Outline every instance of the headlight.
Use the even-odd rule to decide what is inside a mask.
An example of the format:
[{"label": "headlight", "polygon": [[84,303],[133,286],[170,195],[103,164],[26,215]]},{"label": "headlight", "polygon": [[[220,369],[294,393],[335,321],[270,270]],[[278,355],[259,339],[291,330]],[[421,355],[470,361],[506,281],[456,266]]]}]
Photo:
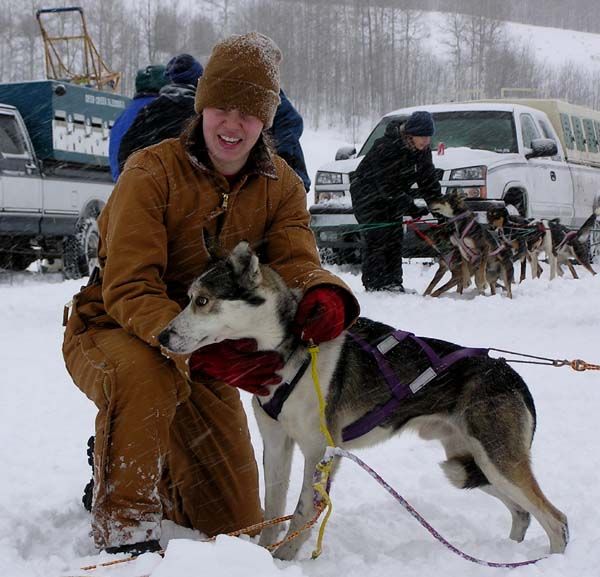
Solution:
[{"label": "headlight", "polygon": [[450,174],[450,180],[483,180],[486,178],[487,168],[486,166],[475,166],[471,167],[467,167],[452,170]]},{"label": "headlight", "polygon": [[320,191],[322,192],[317,192],[316,197],[316,204],[325,202],[339,200],[344,198],[344,191]]},{"label": "headlight", "polygon": [[487,186],[483,186],[479,187],[448,187],[445,194],[449,194],[450,192],[457,191],[463,194],[467,198],[480,198],[484,199],[487,198]]},{"label": "headlight", "polygon": [[342,173],[330,172],[318,171],[316,177],[316,184],[320,185],[337,184],[342,184],[343,180],[342,179]]}]

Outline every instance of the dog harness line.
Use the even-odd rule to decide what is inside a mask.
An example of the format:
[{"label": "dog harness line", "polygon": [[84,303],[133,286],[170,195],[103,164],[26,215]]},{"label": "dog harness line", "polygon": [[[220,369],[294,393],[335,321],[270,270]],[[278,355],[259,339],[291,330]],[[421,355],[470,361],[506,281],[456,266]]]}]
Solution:
[{"label": "dog harness line", "polygon": [[[385,421],[397,408],[403,399],[418,392],[421,388],[446,371],[456,362],[465,358],[488,355],[490,348],[461,348],[441,358],[423,339],[407,331],[397,330],[382,338],[375,347],[351,331],[346,332],[361,348],[373,356],[392,393],[392,398],[384,404],[377,407],[343,429],[342,434],[343,441],[350,441],[367,433]],[[384,356],[407,337],[419,345],[427,357],[431,366],[424,371],[410,383],[401,383]],[[273,419],[277,420],[285,402],[305,373],[311,361],[308,356],[290,382],[281,383],[269,401],[264,404],[258,401],[263,410]]]},{"label": "dog harness line", "polygon": [[[428,383],[446,371],[455,363],[460,360],[477,356],[488,356],[489,348],[461,348],[441,358],[423,339],[407,331],[397,330],[381,340],[375,347],[354,333],[348,332],[349,336],[367,352],[374,357],[390,389],[392,396],[390,400],[367,413],[342,430],[342,440],[346,442],[357,438],[369,432],[387,419],[398,407],[403,399],[417,392]],[[419,345],[428,358],[431,366],[424,371],[409,383],[401,383],[384,356],[407,337]]]}]

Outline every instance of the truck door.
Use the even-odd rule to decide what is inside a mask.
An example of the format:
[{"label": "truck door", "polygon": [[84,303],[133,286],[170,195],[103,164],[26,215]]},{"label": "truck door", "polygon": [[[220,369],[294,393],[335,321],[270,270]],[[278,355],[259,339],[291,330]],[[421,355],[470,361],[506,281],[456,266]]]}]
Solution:
[{"label": "truck door", "polygon": [[568,222],[573,214],[573,189],[570,171],[560,151],[561,147],[556,136],[548,126],[538,118],[539,128],[531,114],[521,113],[520,119],[523,143],[524,148],[531,148],[531,140],[538,138],[549,138],[556,141],[559,152],[556,156],[550,157],[533,158],[528,160],[532,176],[531,180],[534,190],[530,192],[529,197],[532,215],[538,218],[552,218],[559,217]]},{"label": "truck door", "polygon": [[39,227],[39,216],[42,212],[42,179],[26,131],[25,126],[19,115],[12,109],[0,109],[0,182],[2,193],[2,202],[1,207],[4,212],[15,212],[31,214],[33,219],[24,218],[23,225]]}]

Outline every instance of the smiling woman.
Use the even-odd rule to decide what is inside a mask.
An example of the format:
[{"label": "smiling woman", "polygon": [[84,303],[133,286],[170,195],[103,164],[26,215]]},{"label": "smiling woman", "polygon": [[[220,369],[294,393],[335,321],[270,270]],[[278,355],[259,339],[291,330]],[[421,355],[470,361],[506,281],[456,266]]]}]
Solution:
[{"label": "smiling woman", "polygon": [[[189,367],[184,357],[164,356],[158,336],[188,302],[188,289],[194,279],[205,273],[215,246],[228,253],[243,239],[260,248],[263,261],[275,268],[290,287],[311,295],[315,311],[327,326],[328,299],[321,296],[334,291],[345,304],[344,327],[358,315],[358,305],[344,282],[321,268],[306,208],[306,193],[302,181],[283,159],[274,154],[263,131],[272,125],[279,99],[279,49],[271,39],[256,33],[230,37],[216,45],[199,82],[195,100],[196,116],[179,139],[169,139],[131,155],[99,220],[99,270],[91,284],[74,297],[63,348],[67,367],[77,386],[98,406],[95,432],[92,531],[96,546],[110,553],[151,551],[160,548],[162,518],[212,535],[245,527],[261,521],[257,469],[237,388],[252,379],[259,388],[275,384],[281,362],[276,352],[256,351],[256,342],[246,346],[236,341],[220,342],[218,351],[201,349]],[[201,294],[192,304],[200,311],[211,307]],[[222,291],[228,286],[226,270],[217,283]]]}]

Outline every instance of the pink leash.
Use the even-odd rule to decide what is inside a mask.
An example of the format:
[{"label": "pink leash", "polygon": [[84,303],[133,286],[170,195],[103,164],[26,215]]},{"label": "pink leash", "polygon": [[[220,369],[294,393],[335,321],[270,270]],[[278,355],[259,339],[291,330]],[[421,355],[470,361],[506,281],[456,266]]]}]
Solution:
[{"label": "pink leash", "polygon": [[421,524],[434,538],[444,545],[451,551],[465,560],[481,565],[489,567],[504,568],[515,568],[533,564],[548,557],[542,557],[526,561],[501,563],[482,560],[474,557],[465,553],[453,545],[447,540],[422,517],[416,510],[375,471],[355,455],[345,450],[338,447],[327,447],[322,463],[329,461],[333,456],[344,457],[353,461],[369,474],[373,478]]}]

